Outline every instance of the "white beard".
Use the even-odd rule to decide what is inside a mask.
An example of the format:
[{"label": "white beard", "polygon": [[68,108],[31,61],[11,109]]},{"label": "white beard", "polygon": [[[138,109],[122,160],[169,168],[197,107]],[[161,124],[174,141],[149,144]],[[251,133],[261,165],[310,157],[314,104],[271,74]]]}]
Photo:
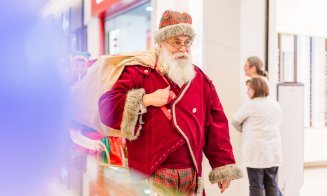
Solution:
[{"label": "white beard", "polygon": [[[192,63],[192,59],[191,55],[185,52],[181,52],[173,54],[170,53],[167,49],[163,47],[160,51],[159,55],[159,59],[164,67],[165,70],[167,70],[167,76],[180,87],[185,83],[189,82],[193,79],[195,75],[195,71]],[[181,57],[183,58],[178,58]]]}]

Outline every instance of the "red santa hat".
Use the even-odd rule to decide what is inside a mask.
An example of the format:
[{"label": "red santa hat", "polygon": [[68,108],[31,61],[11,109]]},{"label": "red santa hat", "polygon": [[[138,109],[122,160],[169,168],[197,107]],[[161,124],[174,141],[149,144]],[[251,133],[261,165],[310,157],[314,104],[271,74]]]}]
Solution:
[{"label": "red santa hat", "polygon": [[176,11],[166,10],[163,14],[160,23],[159,28],[160,29],[155,32],[155,40],[157,43],[167,39],[168,38],[179,35],[184,35],[189,36],[193,41],[195,37],[195,33],[194,30],[192,26],[192,20],[191,16],[187,13],[181,13]]}]

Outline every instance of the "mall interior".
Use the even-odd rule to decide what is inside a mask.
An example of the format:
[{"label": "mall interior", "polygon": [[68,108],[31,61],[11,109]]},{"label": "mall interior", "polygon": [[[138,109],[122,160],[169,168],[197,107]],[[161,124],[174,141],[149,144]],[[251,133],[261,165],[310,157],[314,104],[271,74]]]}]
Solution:
[{"label": "mall interior", "polygon": [[[29,9],[42,20],[47,21],[38,26],[50,26],[50,37],[42,37],[40,31],[35,29],[25,37],[31,38],[27,43],[28,54],[32,62],[42,66],[39,72],[32,72],[33,76],[39,77],[45,82],[36,82],[41,89],[51,87],[51,91],[45,90],[44,93],[50,93],[52,98],[36,102],[45,104],[41,107],[60,113],[58,107],[49,107],[50,101],[56,103],[61,99],[54,93],[58,91],[57,86],[47,80],[53,79],[54,74],[47,73],[60,68],[61,75],[65,75],[68,94],[72,94],[74,90],[83,80],[99,57],[103,55],[111,55],[150,50],[155,47],[154,34],[158,29],[161,17],[165,9],[189,13],[192,17],[192,25],[197,35],[191,47],[193,63],[203,70],[213,82],[228,120],[232,118],[233,114],[247,101],[246,86],[247,77],[244,73],[244,65],[248,56],[257,56],[262,60],[268,75],[270,96],[278,102],[282,109],[282,121],[280,128],[283,158],[283,165],[279,167],[277,181],[283,196],[327,196],[327,190],[327,141],[327,13],[327,1],[323,0],[233,0],[229,1],[215,0],[73,0],[66,1],[43,0],[42,4]],[[128,155],[123,140],[110,141],[110,149],[119,148],[123,149],[124,169],[117,169],[114,165],[110,166],[102,173],[98,171],[99,153],[87,151],[75,140],[78,135],[67,128],[65,123],[62,127],[68,144],[58,146],[67,150],[63,155],[58,156],[54,169],[39,167],[56,176],[45,180],[37,187],[46,187],[48,195],[90,196],[125,195],[158,195],[146,185],[128,182],[126,172]],[[242,164],[241,152],[242,134],[229,125],[229,132],[236,163],[243,171],[245,177],[233,181],[225,192],[221,194],[217,184],[211,184],[206,176],[212,169],[204,155],[202,176],[206,195],[243,196],[249,195],[249,183],[245,168]],[[56,68],[46,68],[44,56],[51,58],[52,50],[56,55]],[[55,126],[48,131],[52,138],[59,138],[54,134],[59,127]],[[46,152],[47,156],[40,159],[44,162],[54,156]],[[38,144],[36,138],[41,136],[39,135],[28,140]],[[39,48],[33,51],[39,41],[44,48]],[[35,88],[33,95],[44,95]],[[49,42],[57,44],[54,50],[48,48],[52,46]],[[41,119],[43,125],[47,127],[48,120]],[[41,164],[51,167],[52,163]],[[54,119],[54,114],[47,117]],[[21,78],[19,73],[14,77]],[[48,74],[40,77],[43,72]],[[22,163],[19,158],[16,163]],[[51,142],[44,145],[56,144]],[[22,26],[29,24],[22,22]],[[43,111],[48,115],[48,110]],[[12,145],[5,142],[4,145]],[[22,156],[27,160],[33,160]],[[40,160],[35,158],[35,162]]]}]

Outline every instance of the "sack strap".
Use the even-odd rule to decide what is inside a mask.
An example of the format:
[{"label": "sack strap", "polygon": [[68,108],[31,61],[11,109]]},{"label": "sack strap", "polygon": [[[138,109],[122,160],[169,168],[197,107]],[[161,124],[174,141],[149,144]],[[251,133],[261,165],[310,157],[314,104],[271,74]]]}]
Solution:
[{"label": "sack strap", "polygon": [[[169,120],[173,119],[172,118],[171,112],[168,110],[166,106],[162,106],[160,107],[163,112],[168,119]],[[156,60],[156,64],[155,62],[154,68],[156,71],[164,80],[168,85],[169,87],[170,85],[168,81],[160,71],[157,67],[158,60],[157,62]],[[168,99],[166,104],[167,104],[171,101],[173,96],[173,92],[171,90],[169,93]]]}]

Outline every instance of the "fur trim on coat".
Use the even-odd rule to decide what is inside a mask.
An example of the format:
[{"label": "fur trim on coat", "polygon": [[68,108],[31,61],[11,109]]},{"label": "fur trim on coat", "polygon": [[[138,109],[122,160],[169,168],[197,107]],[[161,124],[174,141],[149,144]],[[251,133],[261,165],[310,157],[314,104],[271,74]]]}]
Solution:
[{"label": "fur trim on coat", "polygon": [[[131,140],[135,140],[139,136],[141,128],[142,128],[142,116],[138,116],[140,115],[141,106],[142,102],[142,98],[145,93],[145,91],[142,87],[141,89],[136,89],[130,90],[127,94],[126,100],[124,108],[121,126],[122,135],[131,141]],[[134,133],[137,122],[138,118],[140,122],[139,124],[140,124],[136,133],[137,134]]]},{"label": "fur trim on coat", "polygon": [[227,180],[231,180],[238,179],[243,177],[242,171],[234,164],[229,164],[231,165],[227,165],[215,168],[209,173],[209,179],[212,184],[223,181]]}]

